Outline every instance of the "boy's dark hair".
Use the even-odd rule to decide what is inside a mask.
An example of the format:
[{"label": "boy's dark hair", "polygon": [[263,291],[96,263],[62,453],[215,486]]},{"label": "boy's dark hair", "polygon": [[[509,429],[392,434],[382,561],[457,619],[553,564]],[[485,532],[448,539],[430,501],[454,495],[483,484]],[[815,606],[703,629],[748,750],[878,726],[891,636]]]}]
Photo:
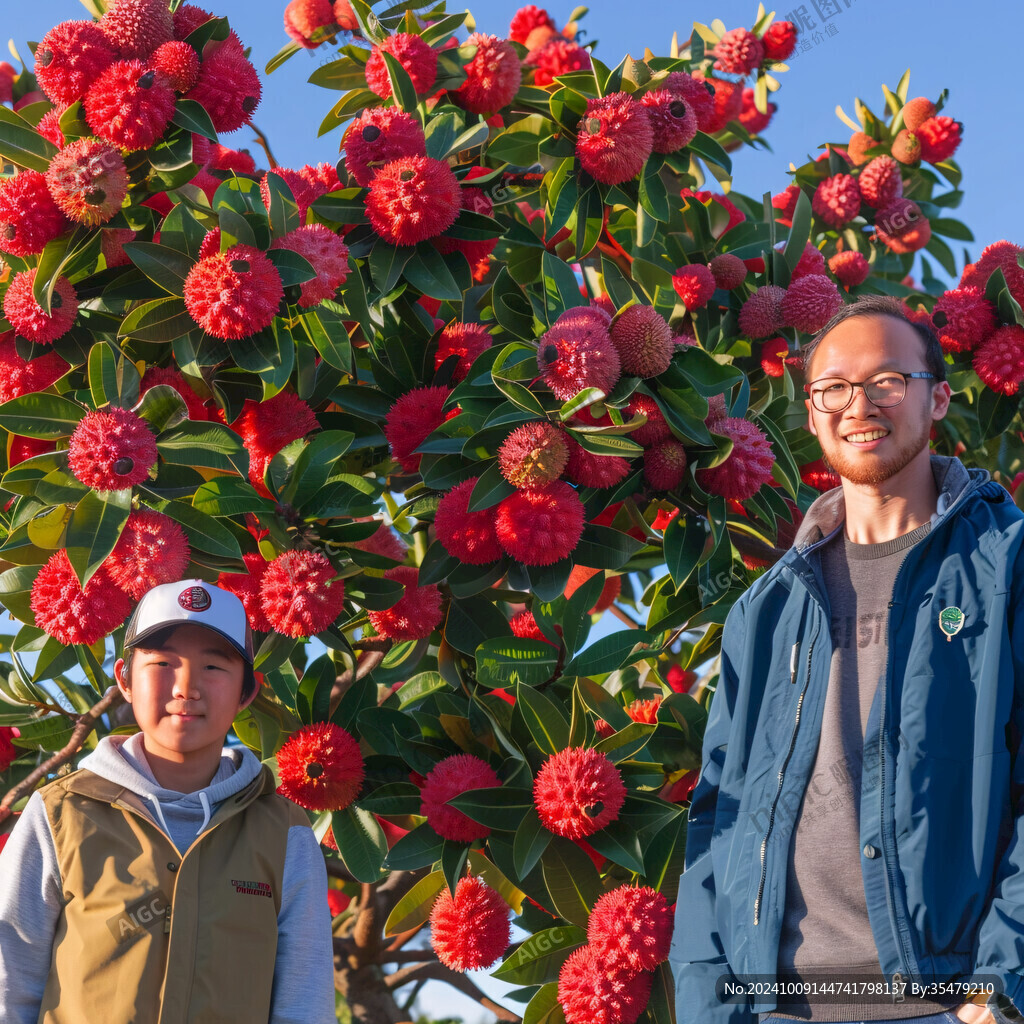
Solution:
[{"label": "boy's dark hair", "polygon": [[[123,653],[125,682],[130,682],[130,675],[131,663],[136,649],[156,650],[160,648],[167,642],[171,635],[178,626],[169,626],[154,633],[136,647],[125,648]],[[244,671],[241,696],[244,701],[257,689],[257,683],[252,666],[243,659]],[[240,658],[236,651],[232,651]]]},{"label": "boy's dark hair", "polygon": [[910,325],[923,342],[925,363],[928,372],[934,375],[936,381],[945,381],[947,368],[944,353],[936,334],[928,324],[916,322],[909,317],[900,302],[894,297],[882,295],[865,295],[850,303],[843,305],[840,309],[801,351],[805,374],[817,347],[824,337],[842,322],[855,317],[890,317]]}]

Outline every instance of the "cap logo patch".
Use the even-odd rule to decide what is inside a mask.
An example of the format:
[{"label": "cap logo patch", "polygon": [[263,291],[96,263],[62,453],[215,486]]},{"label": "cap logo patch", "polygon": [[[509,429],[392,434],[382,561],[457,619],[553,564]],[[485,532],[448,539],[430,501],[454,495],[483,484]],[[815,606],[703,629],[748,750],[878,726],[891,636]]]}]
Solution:
[{"label": "cap logo patch", "polygon": [[181,607],[187,610],[200,612],[208,609],[212,603],[212,599],[208,591],[200,586],[193,586],[182,591],[178,597],[178,602]]}]

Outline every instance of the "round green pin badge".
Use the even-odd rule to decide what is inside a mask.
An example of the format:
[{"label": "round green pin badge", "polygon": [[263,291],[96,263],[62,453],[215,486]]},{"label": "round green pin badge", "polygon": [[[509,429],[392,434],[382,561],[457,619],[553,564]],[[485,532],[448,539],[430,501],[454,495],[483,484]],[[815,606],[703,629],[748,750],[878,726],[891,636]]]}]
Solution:
[{"label": "round green pin badge", "polygon": [[951,642],[953,636],[957,634],[963,626],[966,617],[960,608],[954,606],[950,606],[941,610],[939,614],[939,624],[940,628],[947,638],[947,642]]}]

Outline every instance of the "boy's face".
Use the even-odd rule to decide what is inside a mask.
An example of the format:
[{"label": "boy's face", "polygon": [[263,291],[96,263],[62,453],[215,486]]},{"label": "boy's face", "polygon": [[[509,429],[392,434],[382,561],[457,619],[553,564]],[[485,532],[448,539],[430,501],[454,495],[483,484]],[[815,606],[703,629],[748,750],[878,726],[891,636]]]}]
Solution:
[{"label": "boy's face", "polygon": [[255,694],[243,701],[244,661],[232,645],[217,633],[197,625],[185,624],[174,629],[157,649],[138,645],[131,660],[130,677],[126,679],[123,660],[115,664],[115,676],[121,691],[132,707],[138,724],[144,735],[146,752],[179,763],[195,756],[219,751],[238,711],[249,703]]}]

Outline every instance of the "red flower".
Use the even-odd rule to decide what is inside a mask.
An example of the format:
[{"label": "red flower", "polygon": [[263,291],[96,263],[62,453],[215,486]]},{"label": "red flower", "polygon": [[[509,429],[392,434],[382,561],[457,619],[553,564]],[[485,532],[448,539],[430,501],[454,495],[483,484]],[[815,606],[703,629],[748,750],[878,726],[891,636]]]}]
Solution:
[{"label": "red flower", "polygon": [[771,479],[775,458],[769,439],[756,425],[743,418],[724,417],[716,420],[712,428],[714,432],[728,436],[733,440],[733,448],[726,460],[714,468],[697,470],[697,482],[709,493],[722,495],[727,498],[742,501],[752,497],[762,485]]},{"label": "red flower", "polygon": [[[12,727],[0,727],[0,772],[6,771],[20,752],[16,748],[11,741],[20,736],[19,730]],[[9,833],[0,836],[0,849],[1,851]]]},{"label": "red flower", "polygon": [[663,88],[647,92],[639,99],[646,110],[653,132],[653,151],[657,153],[673,153],[687,146],[694,138],[698,130],[696,108],[681,97],[677,91]]},{"label": "red flower", "polygon": [[801,467],[801,480],[821,492],[825,492],[840,485],[840,478],[836,473],[826,466],[822,459],[817,459]]},{"label": "red flower", "polygon": [[150,148],[161,138],[175,111],[175,95],[172,89],[157,80],[156,73],[137,60],[119,60],[109,66],[89,87],[84,99],[84,113],[91,130],[102,139],[121,149],[132,151]]},{"label": "red flower", "polygon": [[397,641],[416,640],[428,637],[442,621],[441,596],[439,588],[432,584],[418,585],[418,569],[410,566],[399,566],[385,572],[385,578],[399,582],[405,588],[403,596],[387,610],[372,610],[368,612],[368,618],[375,631],[380,635]]},{"label": "red flower", "polygon": [[713,67],[727,73],[746,76],[758,68],[765,57],[765,51],[763,41],[747,29],[741,27],[727,31],[721,38],[713,50],[712,55],[717,58]]},{"label": "red flower", "polygon": [[188,44],[183,41],[171,40],[158,47],[150,59],[150,65],[166,85],[178,93],[186,93],[195,85],[199,78],[200,64],[196,51]]},{"label": "red flower", "polygon": [[426,156],[424,131],[418,120],[398,107],[378,107],[367,109],[348,126],[343,139],[346,167],[358,185],[365,187],[370,184],[376,171],[386,164],[404,157]]},{"label": "red flower", "polygon": [[307,259],[317,274],[315,278],[302,284],[298,305],[304,308],[314,307],[327,299],[332,299],[340,286],[344,284],[349,272],[348,256],[349,252],[347,245],[337,235],[324,225],[314,224],[300,227],[274,241],[272,248],[291,249]]},{"label": "red flower", "polygon": [[960,352],[972,350],[984,341],[997,327],[996,311],[981,288],[969,286],[946,291],[935,304],[932,311],[932,323],[945,352]]},{"label": "red flower", "polygon": [[[338,889],[328,887],[327,894],[328,907],[332,918],[337,916],[345,911],[351,902],[351,897]],[[331,836],[333,842],[332,832],[328,831],[327,836]]]},{"label": "red flower", "polygon": [[731,291],[743,284],[746,279],[747,269],[743,261],[731,253],[724,253],[713,257],[707,267],[712,273],[716,287]]},{"label": "red flower", "polygon": [[14,333],[8,332],[0,337],[0,404],[29,393],[43,391],[57,381],[71,367],[64,359],[52,352],[27,360],[22,359],[17,350]]},{"label": "red flower", "polygon": [[622,886],[602,895],[595,904],[588,921],[587,930],[588,941],[595,952],[606,964],[623,964],[636,971],[651,971],[667,959],[673,931],[673,910],[664,896],[649,886],[638,887]]},{"label": "red flower", "polygon": [[686,478],[687,458],[685,448],[677,439],[671,437],[658,442],[647,448],[643,458],[644,476],[653,489],[659,491],[670,491],[679,487]]},{"label": "red flower", "polygon": [[507,553],[523,565],[548,565],[567,557],[576,547],[582,534],[584,525],[584,510],[582,502],[573,488],[563,481],[558,480],[541,489],[519,491],[505,499],[498,506],[496,526],[498,540]]},{"label": "red flower", "polygon": [[864,167],[857,179],[863,200],[870,206],[876,209],[882,209],[888,206],[893,200],[902,196],[902,174],[899,163],[890,156],[883,155],[874,158]]},{"label": "red flower", "polygon": [[838,174],[827,178],[818,184],[812,202],[813,212],[830,227],[840,228],[858,215],[861,203],[861,193],[856,179],[849,174]]},{"label": "red flower", "polygon": [[408,549],[406,545],[392,528],[381,520],[375,533],[363,540],[350,542],[349,546],[356,549],[379,555],[397,562],[401,562],[405,559]]},{"label": "red flower", "polygon": [[193,4],[183,3],[173,15],[174,33],[175,39],[184,40],[195,30],[213,18],[212,14]]},{"label": "red flower", "polygon": [[581,486],[601,489],[613,486],[629,475],[630,465],[627,459],[617,456],[590,453],[574,440],[568,438],[569,458],[564,474],[567,480]]},{"label": "red flower", "polygon": [[331,165],[323,163],[316,165],[304,165],[297,170],[281,167],[274,168],[260,179],[260,193],[265,206],[269,211],[271,200],[268,180],[270,173],[278,176],[287,184],[297,205],[301,222],[305,223],[309,207],[322,196],[338,189],[340,185],[336,169]]},{"label": "red flower", "polygon": [[419,470],[420,456],[414,450],[438,427],[455,413],[446,414],[443,408],[449,393],[448,389],[443,387],[421,387],[408,392],[400,397],[392,406],[385,419],[384,432],[390,446],[392,455],[401,465],[404,471],[414,473]]},{"label": "red flower", "polygon": [[556,24],[551,18],[547,11],[533,4],[529,4],[517,10],[511,21],[509,31],[509,37],[512,41],[525,44],[531,33],[538,28],[549,28],[556,31]]},{"label": "red flower", "polygon": [[777,21],[769,26],[762,38],[766,59],[775,62],[785,61],[792,55],[795,49],[797,38],[797,30],[793,23],[788,21]]},{"label": "red flower", "polygon": [[474,875],[459,879],[453,896],[445,885],[435,902],[430,916],[431,932],[431,945],[441,962],[451,970],[460,972],[489,967],[498,960],[507,948],[511,938],[510,915],[509,907],[498,893]]},{"label": "red flower", "polygon": [[290,0],[285,9],[283,18],[285,30],[292,40],[307,49],[314,49],[320,45],[328,35],[333,34],[333,30],[335,22],[333,6],[330,0]]},{"label": "red flower", "polygon": [[121,408],[112,408],[108,410],[89,411],[79,422],[71,436],[68,449],[69,467],[76,478],[86,486],[99,490],[124,490],[147,479],[158,455],[155,437],[148,422],[131,411]]},{"label": "red flower", "polygon": [[502,557],[502,549],[498,542],[496,534],[495,511],[493,507],[472,512],[468,512],[468,503],[478,478],[473,477],[459,484],[441,499],[435,517],[435,531],[440,542],[449,553],[465,564],[480,565],[491,563]]},{"label": "red flower", "polygon": [[65,146],[65,139],[59,123],[61,111],[54,107],[41,118],[36,127],[38,133],[59,148]]},{"label": "red flower", "polygon": [[44,174],[31,170],[25,170],[0,182],[0,250],[21,257],[41,253],[45,246],[67,230],[69,226],[64,214],[51,197]]},{"label": "red flower", "polygon": [[208,45],[204,52],[198,82],[187,94],[187,98],[197,101],[205,108],[218,132],[227,133],[234,131],[249,123],[261,100],[262,88],[257,71],[246,57],[241,43],[233,33],[222,42]]},{"label": "red flower", "polygon": [[456,383],[465,379],[474,361],[482,352],[491,347],[493,339],[489,330],[482,324],[454,322],[443,329],[438,341],[438,348],[435,357],[435,369],[439,369],[444,362],[453,355],[459,357],[452,374],[452,380]]},{"label": "red flower", "polygon": [[35,54],[35,75],[40,88],[57,108],[65,108],[82,98],[93,82],[113,63],[117,56],[107,37],[96,23],[89,21],[64,21],[48,31],[40,42]]},{"label": "red flower", "polygon": [[388,242],[401,246],[412,245],[441,234],[455,222],[461,208],[461,196],[458,182],[447,163],[425,156],[402,157],[384,166],[372,180],[366,200],[366,212],[373,229]]},{"label": "red flower", "polygon": [[568,1024],[635,1024],[650,998],[653,974],[648,972],[637,973],[603,961],[591,944],[573,951],[560,968],[558,983],[558,998]]},{"label": "red flower", "polygon": [[829,268],[843,286],[847,288],[856,286],[864,282],[870,274],[870,265],[867,259],[860,253],[853,250],[846,250],[832,256],[828,261]]},{"label": "red flower", "polygon": [[407,73],[417,94],[422,95],[430,91],[437,77],[437,53],[419,36],[408,33],[400,32],[387,38],[378,46],[374,46],[366,65],[366,81],[370,89],[385,100],[392,95],[392,88],[383,53],[388,53],[396,59]]},{"label": "red flower", "polygon": [[805,244],[804,250],[791,275],[791,282],[803,277],[826,274],[826,265],[824,256],[814,245],[809,242]]},{"label": "red flower", "polygon": [[356,741],[346,730],[332,723],[317,723],[300,729],[289,738],[276,754],[280,781],[277,792],[307,810],[320,811],[345,810],[356,798],[362,785],[365,773],[363,759]]},{"label": "red flower", "polygon": [[250,399],[246,400],[242,412],[231,426],[241,437],[250,457],[249,480],[265,498],[271,495],[264,482],[267,467],[274,456],[288,444],[318,429],[316,417],[309,405],[292,392],[282,391],[268,400],[257,402]]},{"label": "red flower", "polygon": [[693,108],[699,131],[707,132],[715,119],[715,104],[713,92],[705,83],[703,79],[698,79],[685,72],[670,72],[661,84],[661,88],[676,95]]},{"label": "red flower", "polygon": [[632,418],[641,413],[647,417],[647,423],[633,430],[629,437],[645,447],[671,437],[671,430],[658,403],[652,397],[641,394],[634,394],[627,408],[628,416]]},{"label": "red flower", "polygon": [[260,586],[260,598],[263,611],[273,629],[290,637],[307,637],[321,632],[333,623],[343,610],[345,589],[343,580],[336,579],[337,571],[324,554],[312,551],[291,550],[280,555],[271,562],[263,574]]},{"label": "red flower", "polygon": [[[667,370],[675,347],[671,332],[665,319],[653,307],[642,304],[636,304],[627,308],[613,323],[610,329],[610,337],[619,353],[622,369],[625,373],[646,377],[653,377]],[[701,267],[710,276],[711,272],[705,267]]]},{"label": "red flower", "polygon": [[1013,324],[998,328],[975,350],[973,364],[975,371],[983,382],[994,391],[1007,395],[1015,395],[1024,377],[1024,328]]},{"label": "red flower", "polygon": [[53,199],[62,212],[72,220],[89,227],[95,227],[109,220],[118,213],[127,194],[128,176],[124,162],[119,152],[111,146],[98,140],[85,138],[77,140],[63,149],[51,160],[46,176],[46,182]]},{"label": "red flower", "polygon": [[[556,646],[541,630],[531,610],[523,610],[512,617],[509,624],[514,636],[521,638],[533,639],[547,643],[552,646]],[[514,700],[509,702],[514,703]]]},{"label": "red flower", "polygon": [[190,548],[181,526],[165,514],[144,508],[131,512],[112,552],[103,563],[114,583],[137,601],[152,587],[182,579],[190,559]]},{"label": "red flower", "polygon": [[940,163],[951,158],[959,146],[962,139],[963,125],[949,117],[944,115],[931,117],[919,124],[914,131],[920,143],[921,151],[921,159],[933,164]]},{"label": "red flower", "polygon": [[673,287],[682,300],[688,311],[703,308],[711,298],[716,288],[716,282],[713,272],[706,266],[702,264],[692,264],[678,268],[673,277]]},{"label": "red flower", "polygon": [[681,693],[688,693],[698,678],[697,673],[691,670],[684,670],[679,664],[673,664],[667,670],[664,675],[665,681],[674,692]]},{"label": "red flower", "polygon": [[877,214],[875,219],[876,237],[892,252],[900,255],[916,251],[926,246],[931,237],[930,223],[915,202],[905,198],[898,198]]},{"label": "red flower", "polygon": [[632,179],[639,173],[653,149],[654,137],[651,121],[644,106],[629,94],[620,92],[589,100],[585,112],[579,124],[576,152],[583,169],[599,182],[611,185],[619,184]]},{"label": "red flower", "polygon": [[173,38],[174,22],[165,0],[112,0],[98,25],[115,49],[125,58],[146,58],[156,49]]},{"label": "red flower", "polygon": [[465,67],[468,78],[459,88],[450,94],[453,101],[471,113],[490,114],[507,106],[515,96],[521,83],[522,71],[518,55],[511,43],[496,36],[477,32],[469,35],[465,45],[478,47],[475,56]]},{"label": "red flower", "polygon": [[273,628],[263,609],[261,598],[261,587],[263,576],[270,565],[259,552],[243,554],[243,560],[248,571],[244,573],[220,573],[216,585],[235,594],[242,602],[251,628],[258,632],[270,632]]},{"label": "red flower", "polygon": [[592,67],[590,54],[587,50],[563,38],[556,37],[537,49],[531,51],[525,61],[526,64],[535,68],[534,83],[539,86],[551,85],[557,77],[579,70],[588,70]]},{"label": "red flower", "polygon": [[32,293],[37,268],[16,274],[5,295],[3,303],[4,314],[17,334],[39,344],[50,344],[64,336],[74,324],[78,310],[78,301],[74,288],[65,277],[58,278],[51,300],[51,311],[48,316],[36,302]]},{"label": "red flower", "polygon": [[492,767],[480,758],[464,753],[445,758],[436,764],[427,776],[421,790],[421,811],[430,827],[443,838],[457,842],[471,842],[485,838],[490,834],[490,828],[474,821],[464,813],[447,804],[448,800],[462,793],[473,790],[498,787],[502,784]]},{"label": "red flower", "polygon": [[781,312],[785,322],[800,331],[811,334],[816,333],[838,312],[843,303],[836,284],[828,277],[816,273],[792,281],[781,303]]},{"label": "red flower", "polygon": [[742,83],[737,83],[727,80],[704,76],[702,72],[698,71],[692,76],[698,80],[707,82],[713,90],[713,115],[708,121],[706,127],[701,127],[702,131],[712,134],[722,131],[732,121],[737,120],[741,112],[743,88]]},{"label": "red flower", "polygon": [[83,590],[68,558],[66,550],[62,549],[54,553],[40,570],[32,586],[30,601],[36,626],[66,645],[79,644],[92,645],[122,624],[132,607],[132,598],[114,584],[102,564]]},{"label": "red flower", "polygon": [[[588,613],[592,615],[602,613],[612,606],[621,591],[621,576],[609,576],[605,581],[601,591]],[[599,572],[604,576],[604,571],[576,565],[570,574],[564,593],[566,598],[571,598],[575,592]]]},{"label": "red flower", "polygon": [[611,340],[608,327],[600,319],[595,309],[592,316],[585,317],[573,309],[563,314],[541,338],[538,349],[538,364],[543,380],[560,401],[567,401],[584,388],[596,387],[606,394],[610,392],[621,376],[621,364],[618,352]]},{"label": "red flower", "polygon": [[254,247],[238,244],[223,252],[207,256],[192,267],[184,283],[184,301],[192,318],[212,336],[226,341],[247,337],[264,329],[272,323],[284,294],[283,285],[278,271],[264,253]]},{"label": "red flower", "polygon": [[571,839],[584,838],[602,829],[617,818],[626,796],[626,790],[619,772],[604,754],[591,748],[574,747],[564,749],[548,757],[534,781],[534,799],[542,824],[554,834]]},{"label": "red flower", "polygon": [[977,262],[966,266],[961,277],[961,287],[974,286],[983,290],[992,274],[997,268],[1002,271],[1011,295],[1019,302],[1024,303],[1024,269],[1017,260],[1024,251],[1021,247],[1002,239],[986,247]]},{"label": "red flower", "polygon": [[777,222],[787,227],[792,227],[792,220],[801,190],[797,185],[791,184],[782,192],[772,197],[772,205],[778,212],[775,218]]}]

